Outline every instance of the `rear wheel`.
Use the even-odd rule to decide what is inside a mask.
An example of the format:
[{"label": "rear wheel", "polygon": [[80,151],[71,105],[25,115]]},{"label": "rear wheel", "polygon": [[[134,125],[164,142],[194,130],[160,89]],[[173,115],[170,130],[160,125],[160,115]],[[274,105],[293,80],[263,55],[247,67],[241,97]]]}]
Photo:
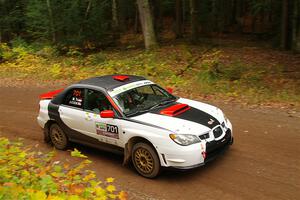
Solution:
[{"label": "rear wheel", "polygon": [[160,162],[158,157],[153,147],[148,144],[144,143],[138,143],[134,145],[132,152],[132,161],[133,163],[135,168],[139,174],[147,178],[153,178],[157,176],[159,174],[160,170]]},{"label": "rear wheel", "polygon": [[69,142],[67,137],[63,130],[56,124],[52,124],[50,127],[49,134],[51,141],[55,147],[57,149],[61,150],[65,150],[68,146]]}]

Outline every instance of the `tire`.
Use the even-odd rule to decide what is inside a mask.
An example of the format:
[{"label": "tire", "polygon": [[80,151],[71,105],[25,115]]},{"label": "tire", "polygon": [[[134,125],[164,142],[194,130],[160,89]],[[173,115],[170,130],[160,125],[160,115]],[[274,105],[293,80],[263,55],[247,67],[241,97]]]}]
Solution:
[{"label": "tire", "polygon": [[69,143],[68,138],[62,129],[55,123],[50,126],[49,133],[50,139],[55,148],[61,150],[65,150],[68,146]]},{"label": "tire", "polygon": [[131,156],[133,164],[137,172],[144,177],[149,178],[154,178],[159,174],[160,170],[160,162],[156,152],[153,148],[153,147],[148,144],[144,143],[138,143],[134,145],[132,152],[132,156]]}]

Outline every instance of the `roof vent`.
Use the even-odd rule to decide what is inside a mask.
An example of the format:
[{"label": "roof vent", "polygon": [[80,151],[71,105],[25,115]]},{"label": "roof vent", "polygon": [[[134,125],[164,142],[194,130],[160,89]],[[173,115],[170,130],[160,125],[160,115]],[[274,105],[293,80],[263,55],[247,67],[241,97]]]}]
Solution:
[{"label": "roof vent", "polygon": [[122,81],[122,82],[127,80],[130,78],[128,76],[122,75],[115,75],[117,76],[113,76],[113,79],[118,81]]}]

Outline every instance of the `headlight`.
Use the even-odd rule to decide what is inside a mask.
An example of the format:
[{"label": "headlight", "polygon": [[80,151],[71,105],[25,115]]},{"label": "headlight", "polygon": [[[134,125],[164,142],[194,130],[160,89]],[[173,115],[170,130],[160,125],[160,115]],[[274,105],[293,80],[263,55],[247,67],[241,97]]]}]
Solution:
[{"label": "headlight", "polygon": [[178,144],[183,146],[187,146],[192,144],[200,142],[200,137],[199,139],[196,135],[184,134],[170,134],[169,136],[172,140]]}]

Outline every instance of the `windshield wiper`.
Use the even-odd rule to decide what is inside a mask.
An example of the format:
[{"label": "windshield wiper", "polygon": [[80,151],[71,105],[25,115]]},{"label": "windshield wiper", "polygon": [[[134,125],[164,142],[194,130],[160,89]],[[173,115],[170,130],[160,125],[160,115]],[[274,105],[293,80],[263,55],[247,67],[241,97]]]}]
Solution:
[{"label": "windshield wiper", "polygon": [[127,114],[128,117],[133,116],[138,114],[142,114],[146,112],[148,112],[153,109],[157,108],[161,106],[166,105],[175,101],[177,100],[175,99],[169,99],[165,100],[147,109],[142,110],[138,110],[132,113]]},{"label": "windshield wiper", "polygon": [[148,109],[149,110],[151,110],[157,108],[161,106],[166,105],[175,101],[177,99],[168,99],[166,100],[165,100],[155,105]]}]

